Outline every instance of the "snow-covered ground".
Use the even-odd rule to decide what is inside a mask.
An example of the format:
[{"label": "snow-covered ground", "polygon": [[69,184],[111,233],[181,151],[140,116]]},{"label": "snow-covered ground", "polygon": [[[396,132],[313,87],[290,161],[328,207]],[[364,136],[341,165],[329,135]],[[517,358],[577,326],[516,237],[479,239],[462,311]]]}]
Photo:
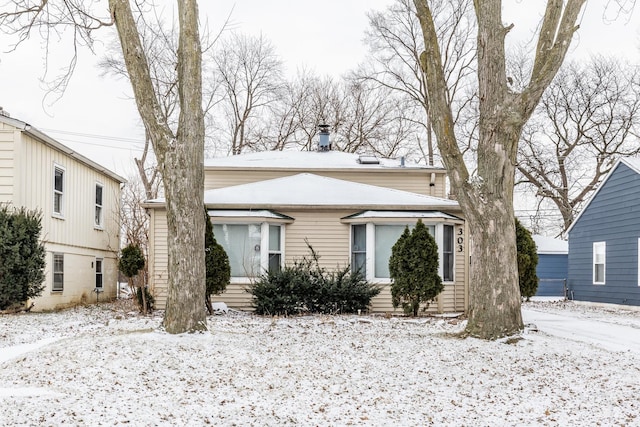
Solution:
[{"label": "snow-covered ground", "polygon": [[495,342],[457,338],[454,334],[464,329],[464,320],[433,318],[408,319],[361,316],[313,316],[294,318],[266,318],[238,312],[209,317],[210,333],[174,336],[158,331],[162,313],[143,318],[123,301],[47,314],[0,315],[0,425],[59,426],[129,425],[134,426],[266,426],[287,425],[310,426],[516,426],[640,426],[640,312],[594,309],[569,303],[537,302],[524,304],[524,322],[533,323],[518,340]]}]

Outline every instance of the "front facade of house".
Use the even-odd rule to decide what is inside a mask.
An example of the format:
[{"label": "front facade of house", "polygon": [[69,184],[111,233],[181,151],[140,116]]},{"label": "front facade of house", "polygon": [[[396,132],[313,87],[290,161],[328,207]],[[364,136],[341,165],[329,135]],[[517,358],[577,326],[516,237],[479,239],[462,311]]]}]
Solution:
[{"label": "front facade of house", "polygon": [[[388,261],[392,247],[407,225],[411,227],[421,218],[437,241],[440,252],[440,268],[445,290],[429,308],[431,312],[466,311],[468,274],[465,260],[468,252],[466,238],[468,233],[457,202],[444,198],[446,172],[442,169],[415,165],[409,166],[399,160],[379,159],[332,151],[324,152],[298,152],[278,151],[248,154],[205,161],[205,203],[212,221],[216,238],[224,247],[230,259],[232,278],[226,292],[213,298],[237,309],[252,310],[251,296],[245,289],[268,269],[280,267],[310,254],[309,244],[320,257],[320,265],[330,270],[348,265],[362,268],[370,282],[385,285],[380,295],[372,301],[371,310],[375,312],[393,312],[389,287]],[[158,308],[163,308],[166,300],[167,267],[166,214],[163,199],[147,203],[151,218],[149,275]]]},{"label": "front facade of house", "polygon": [[619,159],[598,189],[569,229],[568,285],[569,297],[578,301],[640,306],[640,158]]},{"label": "front facade of house", "polygon": [[117,253],[119,249],[120,231],[119,211],[120,207],[120,187],[124,179],[82,156],[26,123],[12,118],[5,114],[0,115],[0,202],[42,212],[42,228],[41,237],[46,249],[45,288],[41,296],[34,299],[33,311],[54,310],[80,303],[115,297],[117,278]]}]

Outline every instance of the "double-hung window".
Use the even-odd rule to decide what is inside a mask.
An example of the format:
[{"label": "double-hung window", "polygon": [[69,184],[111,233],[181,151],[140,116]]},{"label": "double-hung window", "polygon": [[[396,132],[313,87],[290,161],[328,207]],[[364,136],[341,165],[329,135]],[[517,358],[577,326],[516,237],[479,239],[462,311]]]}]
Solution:
[{"label": "double-hung window", "polygon": [[101,228],[103,225],[103,186],[99,184],[96,184],[95,189],[95,199],[94,222],[94,226]]},{"label": "double-hung window", "polygon": [[64,201],[65,171],[62,167],[56,166],[54,168],[53,202],[53,211],[54,215],[59,216],[63,216],[64,210]]},{"label": "double-hung window", "polygon": [[351,243],[352,248],[351,252],[352,254],[351,267],[352,271],[358,271],[366,277],[366,224],[357,224],[352,226],[352,234],[351,238],[352,244]]},{"label": "double-hung window", "polygon": [[454,281],[454,225],[443,225],[442,248],[442,280],[445,282],[450,282]]},{"label": "double-hung window", "polygon": [[593,242],[593,284],[605,284],[606,272],[606,242]]},{"label": "double-hung window", "polygon": [[95,281],[95,285],[96,289],[101,290],[103,287],[103,259],[101,258],[96,258],[95,265],[96,265],[95,274],[96,274]]},{"label": "double-hung window", "polygon": [[64,254],[58,253],[53,253],[53,276],[52,291],[63,291],[64,285]]},{"label": "double-hung window", "polygon": [[269,249],[268,256],[268,268],[270,272],[279,272],[281,268],[282,264],[282,257],[281,234],[281,225],[273,225],[271,224],[267,226],[269,230],[268,239],[268,245]]}]

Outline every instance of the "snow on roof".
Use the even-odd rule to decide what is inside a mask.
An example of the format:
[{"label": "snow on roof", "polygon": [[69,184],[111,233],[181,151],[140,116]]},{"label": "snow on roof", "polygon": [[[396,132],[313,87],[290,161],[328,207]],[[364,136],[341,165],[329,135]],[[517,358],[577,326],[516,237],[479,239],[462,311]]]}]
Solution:
[{"label": "snow on roof", "polygon": [[[227,157],[205,159],[205,168],[257,168],[310,170],[317,169],[434,169],[439,170],[442,168],[407,162],[402,166],[402,159],[378,158],[379,163],[359,160],[362,155],[337,151],[286,151],[269,151],[250,153]],[[365,156],[368,158],[373,156]]]},{"label": "snow on roof", "polygon": [[302,173],[296,175],[205,191],[204,200],[206,204],[222,208],[226,206],[233,207],[247,206],[263,208],[289,206],[320,207],[337,206],[365,208],[385,207],[419,209],[436,209],[440,208],[459,209],[458,203],[452,200],[427,196],[409,192],[320,176],[308,173]]},{"label": "snow on roof", "polygon": [[622,158],[621,161],[631,168],[637,173],[640,174],[640,158],[635,158],[628,157],[626,158]]},{"label": "snow on roof", "polygon": [[564,240],[538,235],[531,235],[536,244],[538,254],[568,254],[568,242]]},{"label": "snow on roof", "polygon": [[367,219],[374,218],[397,219],[415,218],[426,219],[437,219],[460,220],[458,217],[438,211],[409,211],[411,212],[403,211],[372,211],[368,210],[345,217],[344,219]]},{"label": "snow on roof", "polygon": [[294,220],[290,217],[270,210],[261,209],[256,210],[208,210],[208,215],[212,217],[225,218],[245,218],[249,217],[254,218],[266,218],[282,220]]}]

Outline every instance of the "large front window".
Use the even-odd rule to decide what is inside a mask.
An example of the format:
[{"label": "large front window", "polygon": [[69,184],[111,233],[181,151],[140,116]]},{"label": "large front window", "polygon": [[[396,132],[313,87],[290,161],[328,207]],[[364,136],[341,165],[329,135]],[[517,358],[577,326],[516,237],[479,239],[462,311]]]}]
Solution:
[{"label": "large front window", "polygon": [[[369,280],[386,280],[390,279],[389,266],[389,260],[391,256],[392,248],[402,234],[406,226],[412,228],[415,224],[351,224],[351,260],[352,270],[360,269]],[[454,281],[454,226],[446,224],[425,224],[429,232],[436,240],[439,249],[440,263],[440,274],[444,282]]]},{"label": "large front window", "polygon": [[278,271],[281,266],[283,257],[282,244],[282,226],[265,223],[257,223],[255,224],[214,224],[213,229],[216,239],[223,247],[228,255],[232,277],[258,277],[269,269]]}]

